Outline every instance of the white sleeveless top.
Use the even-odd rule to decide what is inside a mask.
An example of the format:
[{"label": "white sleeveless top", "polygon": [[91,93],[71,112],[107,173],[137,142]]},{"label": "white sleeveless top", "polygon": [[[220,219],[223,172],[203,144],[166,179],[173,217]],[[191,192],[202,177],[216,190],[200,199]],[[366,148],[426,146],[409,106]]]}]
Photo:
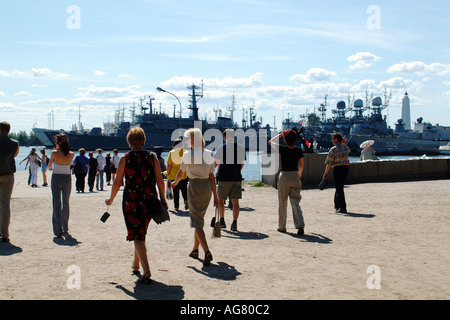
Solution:
[{"label": "white sleeveless top", "polygon": [[71,173],[70,164],[68,165],[63,165],[55,163],[54,162],[53,173],[54,174],[66,174],[70,175]]}]

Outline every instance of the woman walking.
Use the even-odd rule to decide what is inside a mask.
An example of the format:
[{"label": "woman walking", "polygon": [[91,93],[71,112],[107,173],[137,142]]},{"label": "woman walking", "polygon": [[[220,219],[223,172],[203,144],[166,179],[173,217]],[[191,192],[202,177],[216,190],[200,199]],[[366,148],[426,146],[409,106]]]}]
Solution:
[{"label": "woman walking", "polygon": [[[304,161],[302,149],[294,145],[298,137],[298,132],[294,129],[287,129],[277,136],[268,141],[272,148],[278,149],[280,154],[281,170],[278,181],[278,203],[279,223],[278,232],[286,232],[287,208],[287,200],[290,199],[293,215],[294,225],[297,230],[297,235],[303,235],[305,225],[302,211],[300,206],[301,194],[301,180],[304,167]],[[282,136],[285,144],[280,146],[277,142]]]},{"label": "woman walking", "polygon": [[154,154],[143,149],[146,138],[143,129],[139,127],[135,127],[129,130],[127,137],[127,142],[132,150],[120,158],[118,165],[115,179],[112,186],[110,198],[104,201],[108,205],[112,204],[120,188],[125,176],[125,184],[123,194],[122,208],[127,231],[126,241],[134,241],[135,251],[134,260],[132,266],[133,273],[139,272],[139,263],[142,266],[144,273],[139,282],[148,284],[151,283],[151,274],[145,241],[148,227],[152,214],[150,211],[150,203],[158,197],[156,186],[157,185],[161,201],[168,208],[164,195],[165,191],[164,185],[164,181],[162,177],[158,160]]},{"label": "woman walking", "polygon": [[48,186],[47,177],[46,173],[48,168],[49,158],[46,154],[45,151],[45,149],[41,149],[40,152],[42,155],[41,159],[42,159],[41,167],[43,178],[43,185],[41,186]]},{"label": "woman walking", "polygon": [[23,161],[27,160],[27,165],[29,162],[30,166],[29,168],[30,170],[30,182],[32,187],[38,187],[37,184],[37,176],[39,167],[42,160],[36,152],[36,148],[32,148],[29,155],[24,159],[20,162],[20,165]]},{"label": "woman walking", "polygon": [[53,213],[52,222],[54,235],[60,239],[64,233],[68,233],[69,231],[68,223],[70,214],[69,202],[72,184],[71,179],[71,165],[74,157],[74,153],[70,151],[69,140],[66,134],[61,133],[55,136],[55,140],[56,150],[53,151],[49,162],[49,170],[53,172],[51,180],[51,186],[53,201]]},{"label": "woman walking", "polygon": [[175,188],[181,180],[186,171],[189,178],[188,195],[188,204],[190,215],[191,227],[195,229],[194,236],[194,246],[192,252],[188,255],[194,258],[198,258],[200,244],[205,253],[205,257],[203,263],[204,266],[208,266],[213,259],[207,243],[204,229],[204,217],[213,194],[214,206],[218,206],[218,200],[214,175],[215,163],[213,153],[205,148],[205,144],[200,129],[194,128],[186,131],[184,136],[190,149],[183,155],[180,168],[174,181],[171,187]]},{"label": "woman walking", "polygon": [[[167,163],[167,180],[171,183],[175,180],[178,172],[181,165],[181,161],[184,151],[181,139],[176,139],[173,143],[173,149],[169,153]],[[187,190],[188,182],[187,173],[185,172],[178,184],[173,190],[173,194],[174,206],[175,210],[179,210],[180,190],[184,201],[184,207],[186,211],[188,209],[187,196]]]}]

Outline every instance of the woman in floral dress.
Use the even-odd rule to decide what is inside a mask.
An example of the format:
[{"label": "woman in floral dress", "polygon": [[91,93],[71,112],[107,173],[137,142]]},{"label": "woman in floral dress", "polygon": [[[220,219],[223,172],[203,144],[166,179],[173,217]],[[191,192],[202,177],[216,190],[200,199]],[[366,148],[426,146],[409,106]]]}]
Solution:
[{"label": "woman in floral dress", "polygon": [[111,205],[121,186],[124,176],[125,178],[122,206],[127,233],[126,241],[134,241],[135,249],[135,255],[132,267],[134,274],[139,271],[139,262],[142,266],[144,273],[139,282],[144,283],[151,283],[151,275],[145,242],[148,226],[152,216],[149,208],[152,199],[156,199],[158,195],[156,188],[157,185],[161,200],[168,209],[168,206],[164,197],[165,192],[164,181],[162,177],[159,162],[154,154],[142,149],[145,144],[145,134],[142,128],[135,127],[130,130],[127,136],[127,140],[132,150],[127,153],[120,159],[117,171],[117,175],[112,187],[110,198],[105,201],[107,205]]}]

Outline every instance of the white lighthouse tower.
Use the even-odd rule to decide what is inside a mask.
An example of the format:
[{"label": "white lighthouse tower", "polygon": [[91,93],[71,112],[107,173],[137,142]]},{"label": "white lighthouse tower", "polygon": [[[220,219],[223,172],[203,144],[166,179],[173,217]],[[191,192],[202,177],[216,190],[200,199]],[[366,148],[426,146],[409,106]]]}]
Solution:
[{"label": "white lighthouse tower", "polygon": [[410,100],[407,92],[406,92],[403,98],[402,103],[402,118],[405,125],[405,130],[411,130],[411,124],[410,105]]}]

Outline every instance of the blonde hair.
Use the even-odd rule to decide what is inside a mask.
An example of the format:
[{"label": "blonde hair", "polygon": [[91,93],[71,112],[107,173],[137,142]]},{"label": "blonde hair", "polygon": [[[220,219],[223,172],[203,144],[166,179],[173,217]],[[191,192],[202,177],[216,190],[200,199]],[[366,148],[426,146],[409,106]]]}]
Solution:
[{"label": "blonde hair", "polygon": [[127,135],[127,141],[129,145],[132,149],[140,149],[144,147],[146,139],[145,133],[143,129],[139,127],[134,127],[129,130],[129,131]]},{"label": "blonde hair", "polygon": [[191,144],[191,148],[198,149],[199,149],[200,144],[202,147],[200,148],[205,148],[205,142],[203,138],[201,130],[198,128],[190,128],[192,129],[188,129],[184,134],[185,139],[189,139],[194,142],[192,146]]}]

